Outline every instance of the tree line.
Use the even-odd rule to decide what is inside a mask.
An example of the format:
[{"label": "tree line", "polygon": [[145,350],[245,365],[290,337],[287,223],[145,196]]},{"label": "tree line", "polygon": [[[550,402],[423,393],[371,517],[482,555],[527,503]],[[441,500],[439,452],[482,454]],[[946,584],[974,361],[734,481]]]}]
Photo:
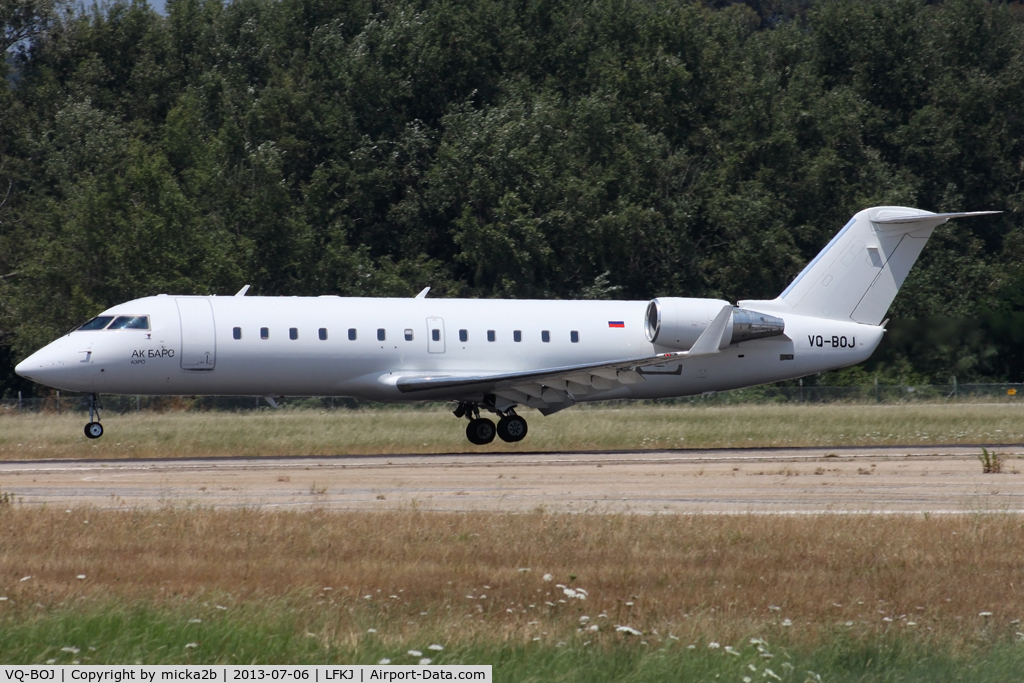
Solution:
[{"label": "tree line", "polygon": [[6,394],[24,387],[11,372],[15,361],[111,304],[156,293],[230,294],[249,283],[253,294],[408,296],[429,285],[434,296],[643,299],[658,296],[774,298],[854,212],[871,205],[899,204],[937,211],[1000,209],[1003,215],[945,226],[938,231],[894,303],[892,331],[871,365],[830,378],[846,382],[874,372],[885,381],[1024,380],[1019,344],[1024,341],[1024,109],[1024,13],[1019,4],[973,0],[751,0],[745,3],[642,0],[168,0],[164,16],[138,0],[82,7],[69,0],[0,0],[4,23],[0,131],[0,385]]}]

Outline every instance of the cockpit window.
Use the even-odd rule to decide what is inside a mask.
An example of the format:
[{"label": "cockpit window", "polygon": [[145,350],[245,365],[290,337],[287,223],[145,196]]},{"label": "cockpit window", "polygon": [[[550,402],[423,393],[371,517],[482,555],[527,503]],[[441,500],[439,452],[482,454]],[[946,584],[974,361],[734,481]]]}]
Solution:
[{"label": "cockpit window", "polygon": [[78,330],[100,330],[106,327],[109,322],[113,320],[113,316],[99,316],[90,320],[78,328]]},{"label": "cockpit window", "polygon": [[148,316],[118,316],[110,325],[107,329],[149,329],[149,321]]}]

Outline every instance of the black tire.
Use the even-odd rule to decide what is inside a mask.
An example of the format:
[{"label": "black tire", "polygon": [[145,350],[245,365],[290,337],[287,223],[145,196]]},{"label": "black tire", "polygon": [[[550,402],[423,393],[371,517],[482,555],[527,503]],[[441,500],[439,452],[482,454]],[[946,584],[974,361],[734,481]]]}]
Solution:
[{"label": "black tire", "polygon": [[497,425],[497,434],[503,441],[510,442],[517,442],[522,440],[527,435],[528,429],[526,420],[518,415],[509,415],[501,418]]},{"label": "black tire", "polygon": [[85,426],[84,431],[86,437],[90,439],[99,439],[103,434],[103,428],[100,422],[90,422]]},{"label": "black tire", "polygon": [[478,445],[484,445],[493,441],[496,433],[495,425],[491,420],[484,418],[479,418],[471,420],[467,427],[466,432],[467,437],[471,443]]}]

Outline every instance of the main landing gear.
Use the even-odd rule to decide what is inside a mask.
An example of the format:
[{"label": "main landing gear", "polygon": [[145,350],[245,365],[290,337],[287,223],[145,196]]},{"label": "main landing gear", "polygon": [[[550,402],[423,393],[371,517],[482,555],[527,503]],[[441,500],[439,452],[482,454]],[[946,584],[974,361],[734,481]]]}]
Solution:
[{"label": "main landing gear", "polygon": [[503,412],[494,411],[500,416],[497,426],[489,419],[480,417],[479,406],[472,403],[460,403],[454,412],[456,417],[466,417],[469,421],[466,431],[467,439],[475,445],[484,445],[492,442],[496,435],[505,442],[517,442],[523,439],[527,434],[528,429],[526,420],[515,413],[514,409],[510,408]]},{"label": "main landing gear", "polygon": [[100,417],[99,413],[100,407],[99,399],[97,394],[91,394],[89,398],[89,422],[84,429],[85,436],[90,439],[96,439],[102,436],[104,432],[103,427],[100,422]]}]

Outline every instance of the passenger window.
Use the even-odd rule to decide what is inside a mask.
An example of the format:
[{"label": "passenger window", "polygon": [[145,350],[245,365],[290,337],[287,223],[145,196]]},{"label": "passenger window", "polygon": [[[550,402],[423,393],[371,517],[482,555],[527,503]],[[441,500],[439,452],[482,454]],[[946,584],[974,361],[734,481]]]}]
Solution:
[{"label": "passenger window", "polygon": [[233,339],[238,340],[242,339],[242,329],[239,327],[234,327],[233,330]]},{"label": "passenger window", "polygon": [[496,335],[494,330],[488,330],[487,333],[487,341],[490,342],[494,342],[496,339]]},{"label": "passenger window", "polygon": [[570,338],[572,343],[578,343],[579,341],[579,332],[574,330],[570,334]]},{"label": "passenger window", "polygon": [[322,341],[326,341],[328,338],[328,333],[327,328],[319,328],[318,333],[319,339]]},{"label": "passenger window", "polygon": [[386,339],[386,332],[384,328],[379,328],[377,331],[377,337],[378,341],[385,341]]},{"label": "passenger window", "polygon": [[261,327],[260,330],[260,335],[261,339],[266,340],[269,338],[269,328],[265,327]]},{"label": "passenger window", "polygon": [[550,342],[550,333],[548,330],[544,330],[541,332],[541,336],[542,342],[546,343]]},{"label": "passenger window", "polygon": [[515,342],[521,342],[522,340],[522,332],[519,330],[515,330],[513,333],[513,338]]},{"label": "passenger window", "polygon": [[406,341],[413,341],[414,336],[413,331],[412,329],[405,329],[404,332],[404,337]]},{"label": "passenger window", "polygon": [[99,330],[104,328],[113,320],[113,316],[98,316],[88,321],[77,329],[80,330]]},{"label": "passenger window", "polygon": [[298,338],[298,332],[297,328],[289,328],[289,338],[292,340],[297,340]]},{"label": "passenger window", "polygon": [[459,332],[459,338],[460,342],[467,342],[468,340],[468,331],[462,328]]},{"label": "passenger window", "polygon": [[118,316],[110,325],[107,329],[149,329],[149,325],[148,316]]},{"label": "passenger window", "polygon": [[432,329],[431,334],[432,332],[432,340],[436,342],[440,341],[440,330],[438,329]]},{"label": "passenger window", "polygon": [[349,328],[348,333],[348,339],[353,341],[357,339],[357,332],[355,328]]}]

